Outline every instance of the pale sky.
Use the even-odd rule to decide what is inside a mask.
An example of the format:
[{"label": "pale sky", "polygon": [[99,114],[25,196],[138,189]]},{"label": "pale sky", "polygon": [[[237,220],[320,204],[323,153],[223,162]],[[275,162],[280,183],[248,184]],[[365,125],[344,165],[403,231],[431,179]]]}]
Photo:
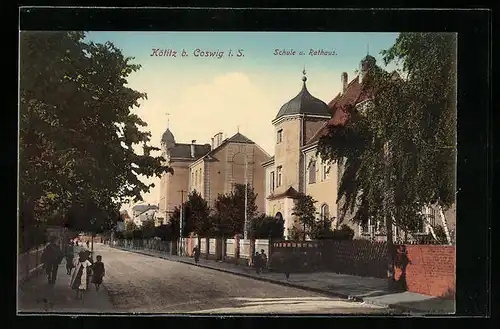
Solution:
[{"label": "pale sky", "polygon": [[[377,63],[383,67],[380,51],[389,48],[396,40],[398,33],[266,32],[88,32],[87,39],[100,43],[110,41],[120,48],[125,56],[135,58],[132,62],[143,66],[128,78],[130,88],[147,93],[148,99],[141,102],[141,107],[132,110],[147,123],[152,136],[151,144],[159,147],[161,137],[167,126],[167,113],[169,113],[170,129],[179,143],[189,143],[193,139],[200,143],[210,143],[213,135],[220,131],[228,138],[238,131],[264,148],[270,155],[274,154],[274,131],[271,122],[282,105],[298,94],[302,85],[302,69],[306,68],[307,86],[311,94],[327,103],[339,93],[341,88],[341,72],[347,72],[350,80],[355,77],[355,70],[359,68],[359,62],[368,52],[377,59]],[[159,178],[144,179],[145,183],[154,182],[156,186],[144,198],[145,202],[157,204],[159,199]],[[224,53],[220,59],[215,57],[194,57],[195,49]],[[177,56],[151,56],[154,48],[177,51]],[[310,49],[329,51],[335,51],[335,56],[309,56]],[[274,55],[275,49],[295,50],[297,55]],[[243,57],[236,57],[238,49],[242,49]],[[180,56],[183,48],[189,56]],[[306,55],[298,55],[298,51],[304,51]],[[233,56],[227,56],[231,48]]]}]

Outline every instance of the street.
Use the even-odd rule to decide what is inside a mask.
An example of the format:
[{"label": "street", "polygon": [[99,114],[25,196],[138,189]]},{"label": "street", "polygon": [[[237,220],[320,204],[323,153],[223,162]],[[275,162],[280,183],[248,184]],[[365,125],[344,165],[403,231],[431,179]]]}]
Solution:
[{"label": "street", "polygon": [[102,255],[106,268],[105,286],[109,293],[115,312],[180,313],[194,312],[199,313],[342,313],[385,313],[387,309],[325,296],[307,291],[265,282],[195,266],[115,249],[97,243],[95,247],[96,254]]}]

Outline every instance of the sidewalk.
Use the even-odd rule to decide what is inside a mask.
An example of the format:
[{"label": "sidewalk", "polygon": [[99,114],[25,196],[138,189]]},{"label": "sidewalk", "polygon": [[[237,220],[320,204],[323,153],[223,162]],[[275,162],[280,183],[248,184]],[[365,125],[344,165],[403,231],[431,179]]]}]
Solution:
[{"label": "sidewalk", "polygon": [[[269,272],[257,274],[254,269],[246,266],[203,259],[200,259],[198,266],[208,268],[219,271],[248,277],[259,280],[288,286],[352,300],[387,307],[407,313],[430,314],[453,314],[455,310],[455,302],[451,300],[445,300],[438,298],[410,292],[394,293],[388,293],[386,279],[363,277],[326,272],[306,273],[292,273],[287,281],[282,273]],[[153,251],[127,249],[115,246],[115,248],[146,255],[184,263],[195,266],[193,258],[181,257]]]},{"label": "sidewalk", "polygon": [[[17,309],[20,314],[37,312],[64,313],[93,313],[112,312],[113,308],[108,296],[107,291],[103,285],[98,293],[95,291],[94,286],[89,284],[89,288],[85,294],[83,300],[75,300],[76,292],[70,288],[70,276],[66,272],[66,263],[65,260],[59,266],[56,283],[52,286],[47,283],[47,278],[44,272],[34,277],[18,286],[18,305]],[[75,247],[75,253],[80,252],[80,247]]]}]

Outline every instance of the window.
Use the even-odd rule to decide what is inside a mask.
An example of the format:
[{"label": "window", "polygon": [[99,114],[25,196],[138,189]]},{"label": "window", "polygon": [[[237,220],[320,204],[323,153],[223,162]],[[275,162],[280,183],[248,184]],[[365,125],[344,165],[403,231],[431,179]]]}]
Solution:
[{"label": "window", "polygon": [[323,204],[321,207],[320,212],[321,218],[322,220],[329,219],[329,206],[327,204]]},{"label": "window", "polygon": [[200,168],[199,171],[199,182],[197,183],[201,184],[202,180],[202,172]]},{"label": "window", "polygon": [[196,170],[195,175],[195,179],[194,184],[197,184],[198,182],[198,170]]},{"label": "window", "polygon": [[282,141],[283,133],[283,129],[279,129],[277,132],[277,143],[281,143]]},{"label": "window", "polygon": [[322,164],[322,179],[323,181],[328,179],[329,176],[330,166],[327,161],[323,161]]},{"label": "window", "polygon": [[275,188],[275,174],[273,170],[270,174],[270,192],[273,192]]},{"label": "window", "polygon": [[282,166],[278,166],[280,167],[277,167],[277,182],[276,187],[278,187],[282,185]]},{"label": "window", "polygon": [[314,184],[316,181],[316,159],[311,159],[308,170],[309,170],[309,184]]},{"label": "window", "polygon": [[195,183],[195,179],[194,181],[195,176],[194,178],[194,172],[192,172],[191,175],[191,184],[194,185]]}]

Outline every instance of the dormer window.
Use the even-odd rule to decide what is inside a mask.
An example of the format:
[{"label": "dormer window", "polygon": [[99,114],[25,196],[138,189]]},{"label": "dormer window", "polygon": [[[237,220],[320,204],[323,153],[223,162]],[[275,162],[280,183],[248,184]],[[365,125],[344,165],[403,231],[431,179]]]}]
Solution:
[{"label": "dormer window", "polygon": [[282,137],[283,139],[283,129],[279,129],[277,132],[277,143],[281,143],[283,141]]}]

